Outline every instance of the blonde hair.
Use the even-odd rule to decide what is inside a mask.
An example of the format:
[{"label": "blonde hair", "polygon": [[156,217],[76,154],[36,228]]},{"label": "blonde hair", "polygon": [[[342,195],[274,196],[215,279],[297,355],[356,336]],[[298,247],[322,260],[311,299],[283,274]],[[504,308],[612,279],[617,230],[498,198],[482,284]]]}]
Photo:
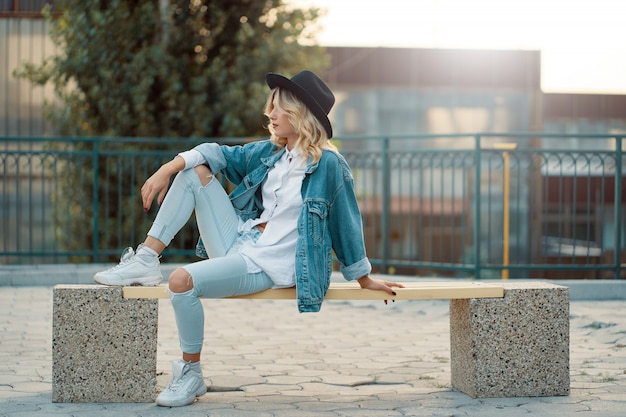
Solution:
[{"label": "blonde hair", "polygon": [[[267,117],[274,108],[274,99],[277,98],[276,106],[283,112],[288,115],[288,120],[294,130],[298,135],[298,140],[296,146],[299,152],[303,157],[306,156],[305,160],[310,160],[314,163],[319,162],[324,148],[335,152],[339,152],[329,139],[325,129],[320,122],[313,114],[304,103],[288,90],[279,88],[274,88],[269,96],[265,106],[264,112]],[[270,141],[281,148],[287,144],[287,138],[276,136],[273,130],[271,121],[267,127],[271,134]]]}]

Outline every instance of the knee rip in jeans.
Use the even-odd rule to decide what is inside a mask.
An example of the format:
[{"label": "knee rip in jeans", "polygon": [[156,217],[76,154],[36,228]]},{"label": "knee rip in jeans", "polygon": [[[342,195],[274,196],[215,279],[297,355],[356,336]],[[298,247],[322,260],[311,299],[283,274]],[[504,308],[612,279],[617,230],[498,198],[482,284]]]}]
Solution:
[{"label": "knee rip in jeans", "polygon": [[194,168],[198,176],[203,187],[207,185],[211,182],[214,177],[210,169],[205,165],[199,165]]},{"label": "knee rip in jeans", "polygon": [[191,274],[183,268],[179,268],[170,275],[169,286],[170,291],[177,294],[184,293],[193,289],[194,287],[193,278]]}]

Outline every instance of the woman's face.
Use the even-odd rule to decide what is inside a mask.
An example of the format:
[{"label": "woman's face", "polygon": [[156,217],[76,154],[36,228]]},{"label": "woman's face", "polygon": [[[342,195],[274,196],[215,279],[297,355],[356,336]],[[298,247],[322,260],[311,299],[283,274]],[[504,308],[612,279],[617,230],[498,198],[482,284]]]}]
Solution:
[{"label": "woman's face", "polygon": [[295,140],[298,136],[288,120],[288,114],[280,109],[278,105],[278,97],[277,93],[273,99],[273,108],[268,117],[270,121],[274,134],[278,137],[283,137],[289,140]]}]

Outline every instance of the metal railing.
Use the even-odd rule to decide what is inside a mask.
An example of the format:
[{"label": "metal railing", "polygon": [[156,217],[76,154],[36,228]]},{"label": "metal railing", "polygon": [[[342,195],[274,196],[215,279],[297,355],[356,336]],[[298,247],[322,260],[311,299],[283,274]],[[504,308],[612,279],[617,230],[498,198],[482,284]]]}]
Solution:
[{"label": "metal railing", "polygon": [[[432,275],[483,278],[624,278],[626,257],[625,193],[623,135],[523,134],[472,134],[363,137],[342,137],[334,140],[352,168],[363,221],[368,254],[377,272],[416,275]],[[179,152],[202,142],[198,139],[55,138],[5,138],[0,138],[0,264],[20,264],[113,261],[124,246],[133,246],[143,240],[156,211],[144,213],[140,205],[139,185],[162,164]],[[192,218],[163,255],[166,260],[193,261],[197,232]],[[214,139],[225,144],[241,143],[249,138]]]}]

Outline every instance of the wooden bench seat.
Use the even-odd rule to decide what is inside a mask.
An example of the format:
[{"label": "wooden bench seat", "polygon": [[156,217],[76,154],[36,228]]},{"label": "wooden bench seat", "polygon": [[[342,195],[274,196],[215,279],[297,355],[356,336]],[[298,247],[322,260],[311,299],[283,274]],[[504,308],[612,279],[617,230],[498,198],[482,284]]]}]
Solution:
[{"label": "wooden bench seat", "polygon": [[[477,282],[443,282],[403,282],[404,288],[394,288],[397,296],[391,296],[385,292],[361,289],[358,283],[332,283],[326,295],[325,300],[415,300],[448,299],[495,298],[504,297],[504,289],[502,285]],[[123,297],[131,299],[146,298],[170,298],[166,284],[153,287],[131,286],[123,287]],[[286,288],[284,289],[270,289],[253,294],[230,297],[236,299],[296,299],[296,288]]]}]

